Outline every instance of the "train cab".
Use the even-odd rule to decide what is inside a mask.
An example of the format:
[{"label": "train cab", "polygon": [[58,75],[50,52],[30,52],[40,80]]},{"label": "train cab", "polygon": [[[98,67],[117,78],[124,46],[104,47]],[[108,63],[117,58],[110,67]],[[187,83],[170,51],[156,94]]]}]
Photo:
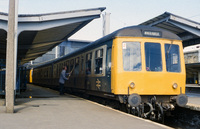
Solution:
[{"label": "train cab", "polygon": [[[129,29],[129,36],[118,36],[113,40],[112,53],[112,64],[111,68],[112,73],[111,90],[114,94],[122,95],[130,95],[129,103],[133,106],[138,106],[141,101],[145,102],[149,102],[150,97],[156,97],[157,101],[162,103],[166,102],[173,101],[174,96],[180,95],[176,98],[177,105],[182,106],[187,103],[187,97],[183,94],[185,94],[185,76],[186,78],[184,59],[182,43],[179,37],[169,32],[158,29],[156,30],[144,27],[142,30],[140,27],[140,31],[136,32],[130,28]],[[134,35],[138,33],[138,36],[134,36],[130,34],[131,31],[134,31]]]}]

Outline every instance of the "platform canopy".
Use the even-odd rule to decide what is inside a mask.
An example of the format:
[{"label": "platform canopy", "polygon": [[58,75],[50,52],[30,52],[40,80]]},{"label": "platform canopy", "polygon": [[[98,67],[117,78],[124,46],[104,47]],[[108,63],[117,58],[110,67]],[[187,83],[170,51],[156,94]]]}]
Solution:
[{"label": "platform canopy", "polygon": [[183,41],[183,45],[184,47],[197,44],[200,44],[200,23],[184,18],[173,14],[168,12],[165,12],[165,13],[149,20],[145,22],[140,24],[141,25],[155,26],[156,27],[165,29],[170,31],[178,35]]},{"label": "platform canopy", "polygon": [[[32,60],[44,54],[53,48],[60,43],[67,39],[72,35],[82,28],[94,19],[99,18],[101,13],[106,8],[102,7],[104,8],[98,8],[72,11],[53,13],[46,14],[28,15],[22,14],[24,15],[18,15],[18,60],[20,60],[22,64]],[[6,47],[8,15],[8,14],[4,13],[0,13],[0,59],[5,59],[6,55]]]}]

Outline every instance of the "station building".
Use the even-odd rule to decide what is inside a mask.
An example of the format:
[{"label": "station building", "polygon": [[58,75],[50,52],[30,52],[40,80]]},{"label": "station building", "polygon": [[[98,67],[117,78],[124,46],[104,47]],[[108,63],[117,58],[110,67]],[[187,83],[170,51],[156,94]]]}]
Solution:
[{"label": "station building", "polygon": [[31,64],[36,64],[48,61],[49,60],[50,60],[66,55],[69,53],[81,48],[89,44],[90,42],[90,41],[74,40],[67,40],[63,42],[62,43],[55,47],[50,51],[40,57],[39,57],[34,60],[28,63]]}]

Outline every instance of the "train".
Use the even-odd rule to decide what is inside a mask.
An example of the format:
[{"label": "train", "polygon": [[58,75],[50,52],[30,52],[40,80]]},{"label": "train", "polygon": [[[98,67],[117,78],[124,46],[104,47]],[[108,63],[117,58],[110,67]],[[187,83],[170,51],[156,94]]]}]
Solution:
[{"label": "train", "polygon": [[71,91],[110,99],[111,100],[115,100],[124,105],[133,113],[135,113],[139,116],[146,118],[156,119],[158,120],[163,119],[164,112],[172,111],[177,105],[182,107],[186,105],[189,100],[185,94],[185,85],[186,77],[185,66],[182,43],[181,39],[175,34],[163,29],[154,27],[138,25],[139,26],[132,26],[123,28],[101,38],[80,49],[66,55],[62,57],[41,65],[39,65],[33,69],[32,79],[32,83],[45,86],[52,88],[59,88],[59,77],[62,70],[63,66],[67,66],[67,72],[73,71],[68,81],[65,82],[65,89]]},{"label": "train", "polygon": [[[26,68],[22,66],[18,66],[17,68],[16,75],[16,84],[14,88],[14,93],[16,96],[21,94],[21,92],[26,91],[27,85],[26,86],[27,81],[26,78],[27,80],[26,73]],[[5,60],[0,60],[0,97],[5,97],[6,91],[6,82],[5,77],[6,79],[6,73]]]},{"label": "train", "polygon": [[189,84],[200,84],[200,80],[198,78],[198,70],[196,70],[195,65],[199,63],[200,61],[200,46],[199,44],[197,45],[188,46],[183,49],[185,61],[186,67],[186,83]]}]

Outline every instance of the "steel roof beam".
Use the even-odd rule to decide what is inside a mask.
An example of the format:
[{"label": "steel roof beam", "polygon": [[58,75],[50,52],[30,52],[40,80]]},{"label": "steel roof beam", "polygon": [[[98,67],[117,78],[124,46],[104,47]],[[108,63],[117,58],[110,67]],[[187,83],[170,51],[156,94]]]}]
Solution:
[{"label": "steel roof beam", "polygon": [[26,55],[25,58],[28,57],[32,57],[38,55],[43,54],[49,51],[41,51],[43,52],[39,52],[31,53]]},{"label": "steel roof beam", "polygon": [[154,26],[163,22],[168,21],[168,19],[171,17],[167,17],[163,19],[161,19],[150,24],[147,25],[149,26]]},{"label": "steel roof beam", "polygon": [[177,26],[184,30],[196,35],[200,37],[200,29],[194,28],[187,25],[186,25],[179,23],[171,21],[167,21],[173,25]]},{"label": "steel roof beam", "polygon": [[176,21],[176,22],[184,24],[188,26],[189,26],[200,29],[200,24],[196,22],[192,21],[188,19],[186,19],[182,17],[181,17],[171,14],[170,16],[170,20]]},{"label": "steel roof beam", "polygon": [[18,33],[20,33],[24,31],[37,31],[44,30],[57,27],[66,25],[75,23],[80,22],[91,20],[96,19],[94,18],[99,18],[99,16],[92,16],[88,17],[83,17],[71,19],[64,19],[56,21],[52,21],[40,22],[33,22],[21,23],[19,22],[18,26],[19,28]]},{"label": "steel roof beam", "polygon": [[[42,47],[55,46],[53,45],[58,44],[66,40],[59,40],[57,41],[48,42],[42,43],[44,42],[39,43],[35,43],[31,45],[21,45],[17,48],[20,49],[33,49]],[[1,45],[0,47],[1,49]]]}]

